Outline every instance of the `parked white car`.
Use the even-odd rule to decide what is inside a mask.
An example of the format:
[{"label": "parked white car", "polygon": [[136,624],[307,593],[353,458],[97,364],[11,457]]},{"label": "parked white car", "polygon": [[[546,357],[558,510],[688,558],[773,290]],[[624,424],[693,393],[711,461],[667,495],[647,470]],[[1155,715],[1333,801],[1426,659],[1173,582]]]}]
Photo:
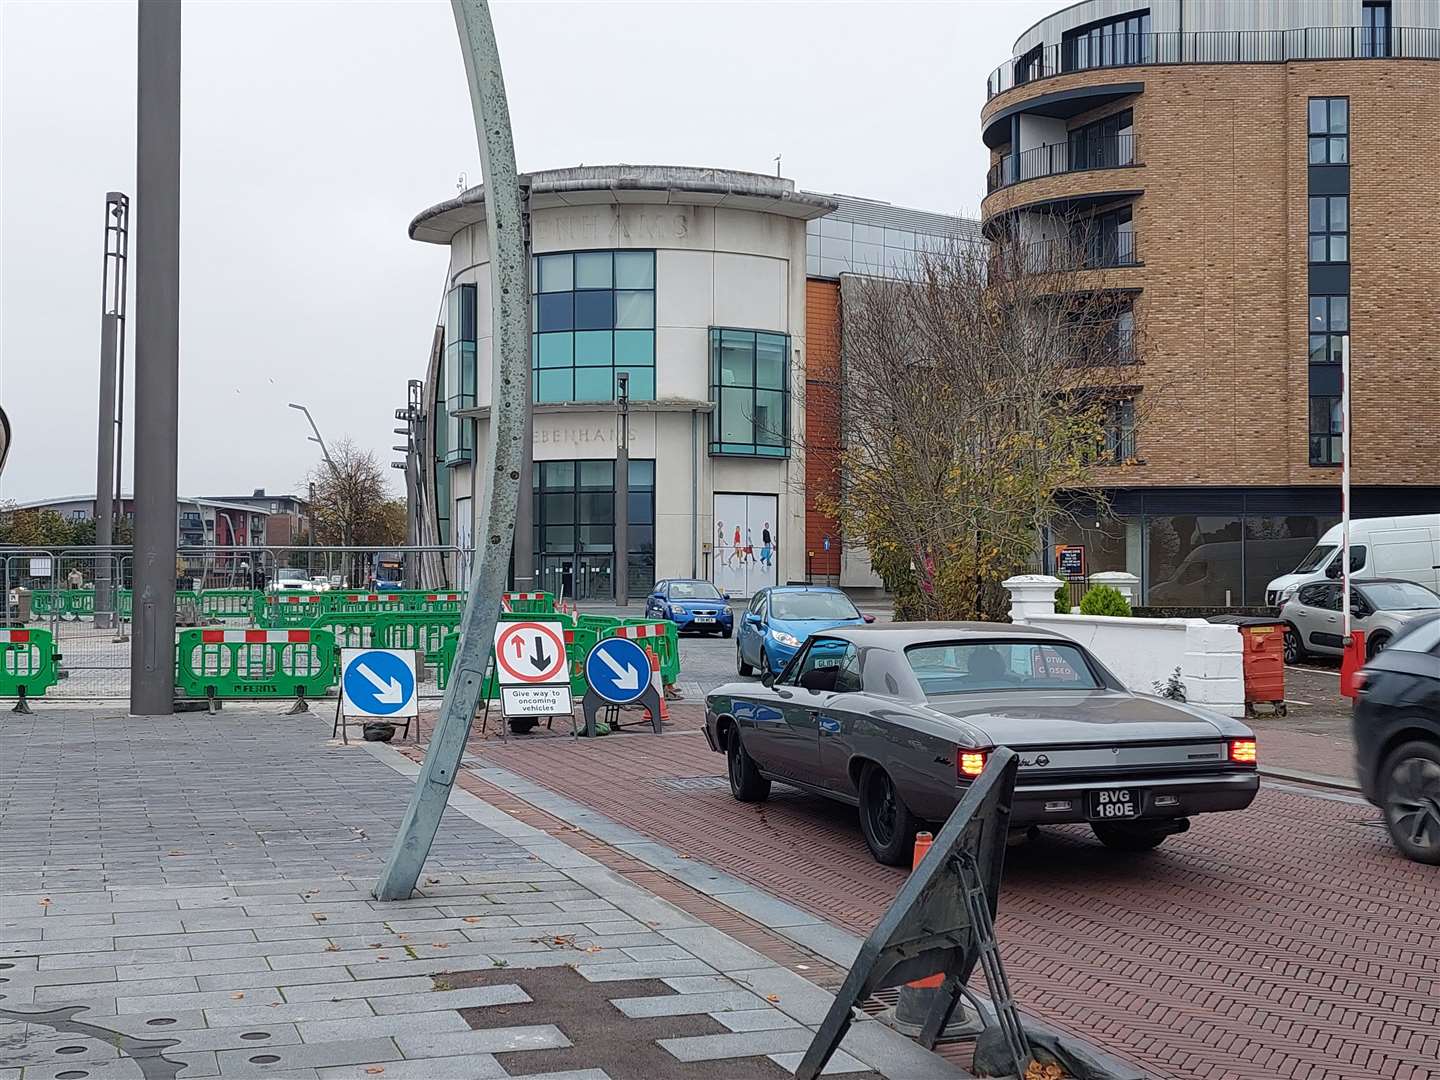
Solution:
[{"label": "parked white car", "polygon": [[[1440,514],[1419,515],[1353,520],[1350,527],[1351,564],[1351,579],[1395,578],[1416,583],[1434,592],[1440,592]],[[1337,525],[1326,532],[1291,573],[1275,578],[1267,585],[1266,598],[1269,606],[1280,608],[1306,584],[1341,578],[1341,527]]]},{"label": "parked white car", "polygon": [[272,593],[297,592],[310,593],[328,591],[329,586],[322,578],[318,580],[312,578],[311,572],[302,568],[280,568],[265,591]]}]

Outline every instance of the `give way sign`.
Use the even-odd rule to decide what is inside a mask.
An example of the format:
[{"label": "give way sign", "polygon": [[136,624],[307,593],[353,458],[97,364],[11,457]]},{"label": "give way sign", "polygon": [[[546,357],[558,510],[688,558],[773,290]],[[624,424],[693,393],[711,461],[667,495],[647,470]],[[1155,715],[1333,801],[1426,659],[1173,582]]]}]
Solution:
[{"label": "give way sign", "polygon": [[563,627],[560,623],[528,622],[498,623],[495,636],[495,653],[499,685],[540,685],[569,682]]}]

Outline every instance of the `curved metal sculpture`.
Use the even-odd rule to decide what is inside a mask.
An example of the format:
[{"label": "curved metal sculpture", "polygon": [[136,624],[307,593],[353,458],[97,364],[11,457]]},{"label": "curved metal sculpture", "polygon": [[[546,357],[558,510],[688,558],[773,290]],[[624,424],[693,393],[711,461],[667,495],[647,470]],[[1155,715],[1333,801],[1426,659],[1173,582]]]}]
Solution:
[{"label": "curved metal sculpture", "polygon": [[524,202],[518,179],[508,107],[494,29],[486,0],[451,0],[461,42],[481,158],[492,287],[492,314],[496,355],[486,453],[490,466],[487,505],[477,533],[480,566],[472,581],[454,668],[423,765],[388,863],[373,893],[381,901],[410,897],[431,846],[455,779],[478,702],[508,573],[514,536],[525,425],[528,413],[530,348],[529,289],[524,236]]}]

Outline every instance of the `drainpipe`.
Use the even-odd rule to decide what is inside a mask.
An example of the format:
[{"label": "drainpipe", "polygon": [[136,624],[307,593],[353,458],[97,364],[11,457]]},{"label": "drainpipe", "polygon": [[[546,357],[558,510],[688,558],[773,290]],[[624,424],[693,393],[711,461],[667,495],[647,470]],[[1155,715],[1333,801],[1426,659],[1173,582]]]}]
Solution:
[{"label": "drainpipe", "polygon": [[692,556],[691,578],[699,578],[700,531],[699,527],[700,513],[700,467],[698,427],[698,410],[692,409],[691,437],[692,449]]}]

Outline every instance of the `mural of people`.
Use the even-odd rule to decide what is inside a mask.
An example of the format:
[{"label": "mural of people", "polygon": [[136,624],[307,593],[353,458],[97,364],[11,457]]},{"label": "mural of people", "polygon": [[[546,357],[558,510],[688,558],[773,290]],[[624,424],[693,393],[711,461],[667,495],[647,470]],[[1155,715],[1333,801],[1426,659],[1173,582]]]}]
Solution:
[{"label": "mural of people", "polygon": [[746,564],[755,562],[755,555],[753,541],[751,531],[747,527],[745,535],[745,543],[743,551],[743,560]]},{"label": "mural of people", "polygon": [[741,527],[737,524],[734,530],[730,562],[732,566],[738,563],[743,563],[742,552]]},{"label": "mural of people", "polygon": [[762,565],[768,568],[772,565],[772,553],[773,543],[770,524],[767,520],[762,529],[760,561]]}]

